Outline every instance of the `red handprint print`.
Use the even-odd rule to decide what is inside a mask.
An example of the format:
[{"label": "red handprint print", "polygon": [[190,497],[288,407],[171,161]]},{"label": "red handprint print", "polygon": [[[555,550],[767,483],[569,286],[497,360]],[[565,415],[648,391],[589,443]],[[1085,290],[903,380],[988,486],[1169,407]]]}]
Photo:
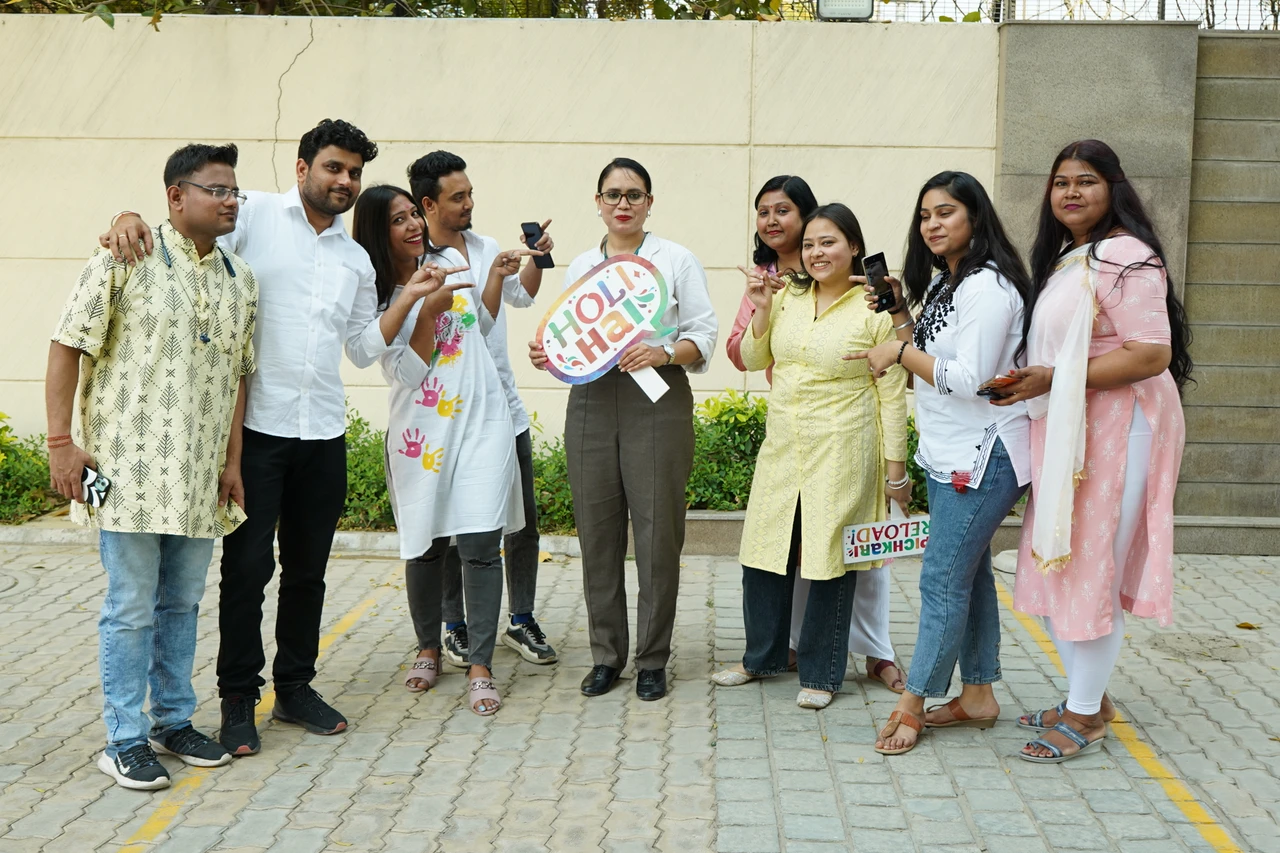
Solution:
[{"label": "red handprint print", "polygon": [[414,429],[411,434],[410,430],[406,429],[402,435],[402,439],[405,443],[405,448],[397,451],[397,452],[410,458],[419,458],[422,453],[425,436],[418,429]]},{"label": "red handprint print", "polygon": [[444,388],[438,379],[433,376],[423,381],[420,389],[423,395],[421,400],[416,401],[418,405],[424,406],[428,408],[435,408],[439,403],[444,392]]}]

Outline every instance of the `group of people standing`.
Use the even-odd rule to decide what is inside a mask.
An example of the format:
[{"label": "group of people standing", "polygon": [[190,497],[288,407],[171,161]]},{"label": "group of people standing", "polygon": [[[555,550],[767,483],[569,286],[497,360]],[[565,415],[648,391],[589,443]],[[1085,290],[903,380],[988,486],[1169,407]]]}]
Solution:
[{"label": "group of people standing", "polygon": [[[856,216],[840,203],[818,207],[806,182],[794,176],[775,177],[757,195],[757,252],[728,352],[742,368],[770,370],[772,388],[766,438],[760,452],[741,548],[746,648],[742,663],[712,676],[728,688],[797,668],[800,707],[825,708],[843,683],[846,652],[889,618],[887,599],[876,603],[881,615],[855,624],[866,580],[883,572],[882,564],[843,565],[842,527],[885,519],[887,500],[907,511],[913,485],[906,473],[904,384],[914,383],[919,446],[915,459],[927,478],[931,531],[920,574],[921,618],[906,685],[874,748],[887,755],[909,752],[925,728],[991,727],[1001,713],[991,685],[1001,679],[999,610],[990,545],[998,526],[1030,488],[1016,573],[1015,605],[1043,618],[1067,671],[1069,694],[1058,706],[1020,716],[1018,725],[1041,733],[1019,755],[1040,764],[1064,761],[1099,745],[1115,712],[1105,692],[1122,644],[1125,611],[1172,621],[1173,495],[1186,436],[1179,395],[1190,376],[1189,333],[1154,227],[1112,148],[1098,140],[1072,142],[1055,157],[1046,184],[1028,272],[980,182],[964,172],[941,172],[921,187],[909,231],[901,280],[887,277],[888,300],[868,282],[861,264],[867,253]],[[926,710],[925,700],[947,696],[957,661],[963,686],[959,697]]]},{"label": "group of people standing", "polygon": [[[80,520],[97,522],[108,587],[98,627],[108,744],[97,765],[124,787],[153,790],[170,784],[156,751],[205,767],[260,750],[254,710],[265,685],[261,611],[278,544],[281,571],[272,717],[324,735],[344,731],[348,721],[313,689],[329,550],[346,494],[342,351],[359,367],[378,363],[391,390],[385,462],[418,651],[403,680],[411,693],[434,689],[445,662],[467,669],[467,707],[485,717],[502,707],[492,659],[499,639],[535,665],[558,660],[534,614],[538,552],[530,427],[509,360],[505,310],[533,305],[553,242],[545,220],[533,245],[500,243],[470,230],[475,198],[463,158],[439,150],[410,164],[407,189],[382,184],[360,194],[362,174],[378,147],[349,122],[325,120],[301,138],[294,187],[282,194],[239,191],[236,146],[187,145],[165,164],[168,220],[153,229],[128,210],[116,215],[68,299],[51,344],[47,388],[51,477]],[[1052,730],[1023,751],[1028,760],[1058,760],[1098,742],[1110,709],[1103,691],[1119,650],[1124,610],[1170,619],[1172,501],[1183,436],[1178,391],[1190,372],[1182,310],[1168,285],[1162,248],[1113,151],[1091,140],[1064,149],[1052,169],[1029,275],[980,183],[966,173],[942,172],[922,188],[889,311],[861,301],[866,248],[857,216],[840,202],[820,206],[802,178],[780,175],[758,193],[755,263],[727,351],[739,368],[768,371],[774,388],[741,546],[747,647],[742,664],[713,676],[724,687],[798,668],[802,707],[825,708],[842,685],[849,651],[867,656],[867,673],[903,695],[876,748],[905,753],[925,726],[991,725],[999,712],[990,685],[1000,677],[998,612],[989,544],[998,524],[1031,484],[1017,588],[1018,607],[1045,616],[1068,668],[1071,690],[1063,705],[1022,718],[1023,726]],[[707,370],[718,329],[703,268],[692,252],[647,230],[654,199],[651,176],[638,161],[617,157],[600,172],[594,198],[605,236],[567,265],[565,287],[613,256],[640,255],[667,281],[666,336],[631,345],[613,370],[570,391],[564,436],[594,660],[580,691],[595,697],[613,688],[630,657],[625,567],[630,521],[639,583],[634,689],[643,701],[665,697],[684,537],[685,491],[694,456],[690,374]],[[887,517],[890,500],[908,506],[906,386],[917,376],[916,415],[934,525],[921,576],[922,632],[905,678],[889,640],[889,578],[884,564],[844,565],[842,528]],[[217,672],[222,718],[217,741],[191,726],[196,615],[216,537],[223,536]],[[653,367],[670,388],[654,403],[626,373]],[[925,712],[924,697],[945,696],[957,658],[965,686],[959,699]],[[541,369],[547,356],[535,340],[527,355]],[[989,401],[984,382],[1009,377]],[[500,620],[505,575],[510,622]],[[89,492],[87,469],[106,476]],[[351,236],[341,217],[355,207]]]}]

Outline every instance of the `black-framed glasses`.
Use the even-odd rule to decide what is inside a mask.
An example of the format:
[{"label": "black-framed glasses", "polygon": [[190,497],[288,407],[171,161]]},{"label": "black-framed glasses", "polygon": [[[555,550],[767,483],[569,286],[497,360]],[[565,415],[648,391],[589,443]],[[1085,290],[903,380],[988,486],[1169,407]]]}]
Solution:
[{"label": "black-framed glasses", "polygon": [[616,190],[610,190],[600,193],[600,197],[605,204],[611,206],[616,206],[625,197],[629,204],[635,206],[640,204],[649,198],[649,194],[639,190],[631,190],[624,193]]},{"label": "black-framed glasses", "polygon": [[247,200],[247,195],[236,188],[231,188],[220,186],[213,187],[202,185],[186,180],[178,180],[178,185],[187,184],[199,188],[208,192],[218,201],[223,201],[230,197],[234,197],[238,202],[243,203]]}]

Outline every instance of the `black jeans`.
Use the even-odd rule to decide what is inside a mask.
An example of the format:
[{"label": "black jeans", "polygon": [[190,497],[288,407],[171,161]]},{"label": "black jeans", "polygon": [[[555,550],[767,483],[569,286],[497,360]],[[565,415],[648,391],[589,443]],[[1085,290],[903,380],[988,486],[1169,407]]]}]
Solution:
[{"label": "black jeans", "polygon": [[278,535],[281,571],[275,632],[277,648],[272,675],[277,692],[306,685],[314,678],[325,590],[324,578],[334,533],[346,502],[346,436],[323,440],[305,440],[267,435],[245,428],[242,464],[247,520],[223,541],[220,588],[218,684],[219,696],[259,696],[265,660],[261,629],[264,592],[275,570],[273,539]]},{"label": "black jeans", "polygon": [[[537,507],[534,489],[531,434],[529,429],[516,436],[516,454],[521,477],[525,527],[504,537],[504,557],[509,615],[532,614],[534,610],[537,582],[540,539],[537,526]],[[442,616],[445,623],[467,622],[463,600],[462,563],[457,546],[449,546],[442,578]]]},{"label": "black jeans", "polygon": [[[743,667],[748,673],[765,676],[784,672],[788,668],[790,625],[795,574],[798,570],[800,539],[800,511],[798,506],[793,528],[786,576],[743,565],[743,610],[746,639]],[[858,572],[850,569],[840,578],[811,582],[796,655],[801,687],[835,693],[841,688],[847,664],[848,639]]]}]

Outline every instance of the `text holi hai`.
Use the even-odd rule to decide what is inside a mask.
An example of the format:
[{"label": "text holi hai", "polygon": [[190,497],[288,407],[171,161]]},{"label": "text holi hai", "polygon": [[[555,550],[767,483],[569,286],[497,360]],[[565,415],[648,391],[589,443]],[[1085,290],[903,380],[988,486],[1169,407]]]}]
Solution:
[{"label": "text holi hai", "polygon": [[547,368],[550,373],[568,384],[582,384],[594,380],[612,368],[631,345],[647,337],[669,334],[671,330],[661,327],[660,320],[668,304],[667,284],[661,274],[649,261],[634,255],[621,255],[610,258],[593,268],[564,292],[546,314],[538,331],[538,337],[548,357]]}]

